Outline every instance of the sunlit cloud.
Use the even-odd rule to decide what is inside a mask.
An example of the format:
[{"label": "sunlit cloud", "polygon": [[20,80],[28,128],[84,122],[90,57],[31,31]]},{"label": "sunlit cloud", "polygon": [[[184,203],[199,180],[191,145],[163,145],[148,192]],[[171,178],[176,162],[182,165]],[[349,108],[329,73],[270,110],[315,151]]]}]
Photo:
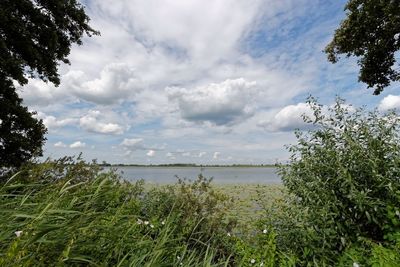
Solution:
[{"label": "sunlit cloud", "polygon": [[86,143],[79,141],[75,141],[77,142],[74,142],[68,146],[71,148],[77,149],[78,148],[82,148],[86,147]]}]

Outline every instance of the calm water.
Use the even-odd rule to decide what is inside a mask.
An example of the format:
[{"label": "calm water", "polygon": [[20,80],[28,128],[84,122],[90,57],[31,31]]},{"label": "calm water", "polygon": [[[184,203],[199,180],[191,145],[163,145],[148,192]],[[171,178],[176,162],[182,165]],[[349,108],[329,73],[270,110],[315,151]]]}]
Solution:
[{"label": "calm water", "polygon": [[214,177],[213,182],[217,184],[231,184],[235,183],[248,184],[278,184],[282,182],[276,172],[276,168],[264,168],[250,167],[246,168],[234,167],[207,167],[203,168],[197,167],[124,167],[117,167],[118,170],[125,179],[132,181],[143,179],[147,182],[152,183],[162,184],[175,183],[177,180],[176,176],[193,180],[200,174],[203,174],[206,178]]}]

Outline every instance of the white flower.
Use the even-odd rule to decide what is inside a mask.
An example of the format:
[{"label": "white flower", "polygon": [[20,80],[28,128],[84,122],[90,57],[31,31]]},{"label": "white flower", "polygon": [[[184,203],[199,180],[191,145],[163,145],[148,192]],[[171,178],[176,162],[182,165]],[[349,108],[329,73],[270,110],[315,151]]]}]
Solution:
[{"label": "white flower", "polygon": [[267,233],[267,229],[264,229],[263,232],[263,234],[266,234]]},{"label": "white flower", "polygon": [[399,217],[400,217],[400,213],[399,210],[396,210],[395,214]]},{"label": "white flower", "polygon": [[160,223],[163,225],[165,225],[165,220],[164,220]]},{"label": "white flower", "polygon": [[154,225],[152,224],[149,225],[151,226],[149,227],[154,228]]},{"label": "white flower", "polygon": [[147,225],[149,224],[149,221],[144,221],[144,224]]},{"label": "white flower", "polygon": [[23,231],[16,231],[15,234],[18,238],[19,237],[22,235]]},{"label": "white flower", "polygon": [[260,264],[260,267],[264,266],[264,263],[262,261]]},{"label": "white flower", "polygon": [[137,224],[141,225],[143,222],[141,219],[137,219]]},{"label": "white flower", "polygon": [[177,256],[177,259],[180,260],[182,258],[179,256]]},{"label": "white flower", "polygon": [[228,232],[227,235],[229,237],[231,237],[231,233]]},{"label": "white flower", "polygon": [[255,259],[251,259],[250,262],[252,264],[254,264],[256,262]]},{"label": "white flower", "polygon": [[354,262],[353,265],[353,267],[360,267],[358,263]]}]

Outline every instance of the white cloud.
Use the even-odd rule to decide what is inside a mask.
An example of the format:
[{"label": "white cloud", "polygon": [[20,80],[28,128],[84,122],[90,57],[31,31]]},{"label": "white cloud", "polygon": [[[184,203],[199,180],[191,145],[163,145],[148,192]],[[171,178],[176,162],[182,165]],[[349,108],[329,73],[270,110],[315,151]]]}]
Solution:
[{"label": "white cloud", "polygon": [[155,156],[155,151],[154,150],[150,150],[145,154],[149,157],[151,157]]},{"label": "white cloud", "polygon": [[229,124],[248,116],[252,114],[252,108],[253,96],[256,83],[254,82],[249,82],[242,78],[232,80],[227,80],[221,83],[213,83],[207,86],[202,86],[191,89],[172,87],[166,89],[169,95],[170,100],[176,102],[180,111],[181,116],[188,121],[209,122],[219,125]]},{"label": "white cloud", "polygon": [[77,87],[74,93],[81,98],[94,103],[107,105],[116,103],[120,100],[126,100],[131,95],[135,94],[142,86],[140,82],[137,78],[134,69],[126,63],[113,63],[104,67],[100,74],[100,78],[85,82],[78,88]]},{"label": "white cloud", "polygon": [[398,95],[388,95],[382,99],[378,107],[379,110],[384,111],[392,109],[396,109],[400,108],[400,96]]},{"label": "white cloud", "polygon": [[132,139],[125,138],[121,144],[123,146],[127,149],[130,150],[141,150],[145,149],[145,147],[143,143],[143,139],[141,138],[130,138]]},{"label": "white cloud", "polygon": [[214,152],[213,157],[213,159],[218,159],[221,153],[219,152]]},{"label": "white cloud", "polygon": [[85,71],[81,70],[70,70],[60,77],[61,82],[60,86],[56,87],[51,83],[46,83],[40,80],[34,79],[29,79],[29,83],[23,87],[18,87],[19,92],[24,101],[30,105],[37,105],[44,106],[56,103],[62,101],[62,103],[76,101],[76,98],[85,100],[96,104],[105,105],[109,105],[117,103],[123,100],[127,100],[138,92],[143,88],[143,83],[139,80],[133,67],[126,63],[111,63],[104,66],[100,73],[100,77],[95,79],[90,80]]},{"label": "white cloud", "polygon": [[207,154],[206,152],[199,152],[198,157],[201,158]]},{"label": "white cloud", "polygon": [[61,83],[58,87],[49,82],[44,82],[38,79],[28,79],[28,84],[22,87],[18,86],[19,95],[23,98],[25,103],[32,106],[41,106],[41,107],[55,104],[61,102],[65,104],[69,102],[73,102],[73,95],[71,94],[74,90],[78,91],[84,79],[85,73],[82,71],[73,70],[61,75],[60,79]]},{"label": "white cloud", "polygon": [[299,103],[296,105],[289,105],[283,108],[278,112],[274,115],[272,119],[265,120],[263,121],[259,121],[258,125],[264,127],[268,130],[273,131],[292,131],[297,128],[300,129],[304,129],[310,127],[309,124],[304,122],[302,116],[303,114],[309,117],[313,118],[313,112],[311,108],[308,104],[304,103]]},{"label": "white cloud", "polygon": [[54,147],[59,147],[63,148],[67,147],[67,145],[60,141],[58,143],[57,141],[54,145]]},{"label": "white cloud", "polygon": [[64,95],[63,88],[57,87],[50,83],[46,83],[40,80],[34,79],[28,79],[28,84],[22,87],[17,85],[17,90],[19,94],[26,104],[31,105],[48,105],[52,103],[55,99],[60,98]]},{"label": "white cloud", "polygon": [[68,147],[73,148],[82,148],[86,147],[86,144],[85,143],[80,141],[77,141],[75,142],[69,145],[71,146]]},{"label": "white cloud", "polygon": [[51,130],[55,130],[55,129],[76,123],[77,120],[73,118],[71,118],[59,119],[54,116],[50,115],[48,115],[42,112],[38,112],[37,115],[38,118],[42,119],[44,124],[47,128]]},{"label": "white cloud", "polygon": [[123,128],[119,125],[115,123],[105,123],[98,121],[98,119],[101,114],[101,112],[96,110],[92,110],[86,115],[80,118],[79,122],[80,126],[81,127],[87,131],[105,134],[121,134],[124,132]]}]

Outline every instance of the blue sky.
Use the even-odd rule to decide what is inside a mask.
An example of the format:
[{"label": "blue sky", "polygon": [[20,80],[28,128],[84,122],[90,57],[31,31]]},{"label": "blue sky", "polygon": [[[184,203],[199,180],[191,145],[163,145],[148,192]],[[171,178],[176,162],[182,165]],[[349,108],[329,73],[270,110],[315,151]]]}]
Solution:
[{"label": "blue sky", "polygon": [[117,1],[92,0],[84,2],[92,27],[101,32],[101,36],[85,37],[83,45],[73,47],[70,55],[71,65],[60,65],[61,84],[58,88],[38,80],[31,80],[27,86],[19,89],[19,93],[31,110],[35,110],[49,129],[44,157],[57,158],[66,155],[76,155],[82,151],[84,158],[115,163],[162,163],[187,162],[203,164],[272,163],[284,160],[289,156],[283,145],[296,142],[292,130],[304,127],[300,115],[310,111],[304,101],[309,94],[318,98],[322,104],[329,106],[334,102],[336,94],[342,97],[350,104],[383,110],[400,107],[399,84],[394,84],[379,96],[372,96],[372,90],[357,81],[358,67],[354,58],[343,59],[337,64],[328,63],[322,51],[345,16],[344,7],[346,1],[330,0],[218,0],[214,1],[188,0],[123,0]]}]

